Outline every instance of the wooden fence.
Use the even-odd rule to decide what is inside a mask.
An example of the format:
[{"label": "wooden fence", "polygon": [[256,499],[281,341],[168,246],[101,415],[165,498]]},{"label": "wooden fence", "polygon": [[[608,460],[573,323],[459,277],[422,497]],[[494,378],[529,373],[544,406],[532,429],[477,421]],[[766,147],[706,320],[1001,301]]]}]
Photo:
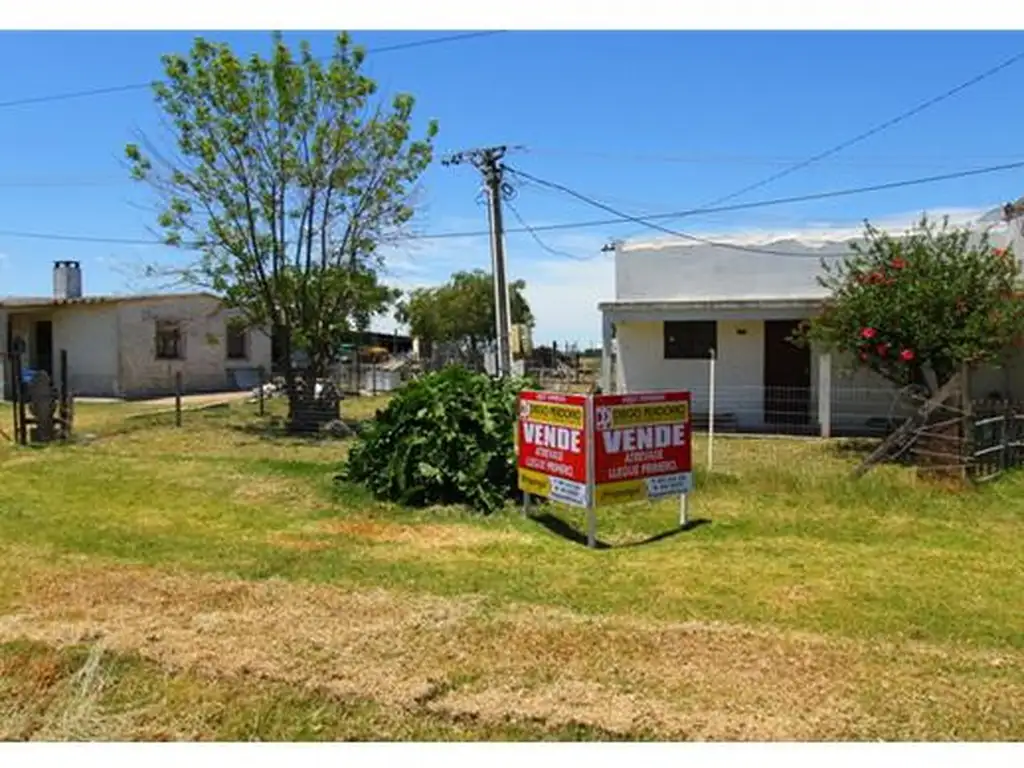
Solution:
[{"label": "wooden fence", "polygon": [[975,482],[983,482],[994,479],[1006,471],[1024,466],[1024,408],[1010,405],[998,409],[980,408],[973,414],[970,441],[968,470]]}]

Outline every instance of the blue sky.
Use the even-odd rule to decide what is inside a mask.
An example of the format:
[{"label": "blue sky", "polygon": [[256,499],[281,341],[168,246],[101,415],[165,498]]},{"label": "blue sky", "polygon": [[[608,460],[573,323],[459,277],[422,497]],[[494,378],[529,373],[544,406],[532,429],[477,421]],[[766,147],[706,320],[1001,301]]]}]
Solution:
[{"label": "blue sky", "polygon": [[[578,33],[509,32],[465,41],[372,54],[367,65],[386,95],[408,90],[418,97],[418,117],[439,119],[441,150],[499,143],[527,146],[508,163],[637,214],[697,207],[850,138],[1024,50],[1024,33]],[[141,287],[134,268],[168,255],[159,247],[28,239],[2,234],[11,231],[106,238],[148,238],[153,214],[139,208],[145,193],[128,180],[119,158],[134,129],[155,133],[157,114],[148,89],[0,108],[0,295],[48,293],[53,259],[81,259],[88,293],[118,292]],[[1024,159],[1018,143],[1024,105],[1018,94],[1023,62],[841,153],[741,198],[746,201],[878,183]],[[2,33],[0,102],[148,81],[160,75],[159,55],[186,50],[196,33],[7,33]],[[596,301],[613,296],[611,263],[598,249],[609,238],[643,236],[643,226],[629,224],[542,235],[548,247],[590,260],[574,261],[545,251],[527,235],[509,235],[508,252],[512,276],[525,278],[538,321],[537,338],[596,343],[600,333]],[[1024,172],[1010,172],[868,195],[687,219],[688,232],[794,228],[809,224],[847,224],[936,209],[986,209],[1024,193]],[[486,214],[477,202],[478,178],[470,168],[430,168],[417,228],[424,232],[485,228]],[[392,259],[392,281],[405,286],[439,282],[455,269],[490,265],[486,239],[427,241],[404,249]],[[530,225],[603,218],[604,214],[556,193],[527,185],[514,203]],[[436,37],[438,32],[356,32],[355,39],[371,48]],[[270,35],[259,33],[203,33],[246,51],[266,49]],[[309,38],[318,51],[329,52],[329,33],[292,34],[289,39]]]}]

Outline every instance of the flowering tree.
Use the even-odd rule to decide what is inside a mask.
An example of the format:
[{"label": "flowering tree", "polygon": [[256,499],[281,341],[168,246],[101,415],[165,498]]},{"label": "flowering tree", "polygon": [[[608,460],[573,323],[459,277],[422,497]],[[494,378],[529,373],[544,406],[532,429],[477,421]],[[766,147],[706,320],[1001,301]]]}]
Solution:
[{"label": "flowering tree", "polygon": [[932,223],[925,219],[903,236],[893,236],[866,224],[864,243],[852,245],[852,253],[838,264],[826,264],[820,283],[832,293],[822,313],[805,327],[802,337],[841,352],[853,353],[855,364],[867,367],[900,386],[915,384],[933,393],[967,363],[998,362],[1024,335],[1024,301],[1017,288],[1022,266],[1009,250],[992,248],[987,233]]}]

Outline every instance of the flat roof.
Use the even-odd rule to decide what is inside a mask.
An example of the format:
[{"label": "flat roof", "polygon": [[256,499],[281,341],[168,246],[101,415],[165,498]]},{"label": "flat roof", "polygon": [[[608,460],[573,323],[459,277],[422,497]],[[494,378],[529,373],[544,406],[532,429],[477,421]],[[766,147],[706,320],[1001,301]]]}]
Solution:
[{"label": "flat roof", "polygon": [[165,299],[176,299],[201,297],[220,298],[208,292],[189,292],[185,293],[166,293],[86,296],[62,299],[44,296],[16,296],[0,297],[0,308],[22,309],[51,307],[92,305],[146,301]]},{"label": "flat roof", "polygon": [[649,311],[689,309],[720,310],[747,309],[782,309],[797,308],[802,309],[818,305],[826,299],[828,295],[824,294],[811,296],[773,297],[746,297],[692,298],[644,300],[615,300],[598,303],[599,311],[620,310],[634,310]]}]

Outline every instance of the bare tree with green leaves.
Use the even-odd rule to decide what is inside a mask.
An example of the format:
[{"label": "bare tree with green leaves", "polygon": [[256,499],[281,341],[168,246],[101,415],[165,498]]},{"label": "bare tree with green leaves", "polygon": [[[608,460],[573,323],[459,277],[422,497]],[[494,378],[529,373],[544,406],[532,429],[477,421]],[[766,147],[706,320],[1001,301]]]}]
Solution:
[{"label": "bare tree with green leaves", "polygon": [[344,337],[392,304],[398,295],[381,282],[382,246],[399,238],[414,214],[413,198],[418,180],[431,161],[437,125],[431,120],[421,139],[412,138],[413,96],[398,94],[388,106],[376,98],[376,83],[361,72],[365,53],[344,34],[337,36],[331,56],[322,62],[313,55],[307,42],[300,43],[297,57],[276,33],[271,56],[241,59],[228,46],[197,38],[188,54],[163,56],[165,80],[154,85],[155,97],[174,138],[174,150],[158,147],[145,137],[125,148],[134,179],[150,183],[162,202],[158,223],[167,244],[194,251],[196,258],[176,275],[183,282],[217,292],[253,326],[275,329],[283,345],[281,358],[293,413],[297,394],[291,354],[300,350],[308,360],[308,383],[326,374]]}]

